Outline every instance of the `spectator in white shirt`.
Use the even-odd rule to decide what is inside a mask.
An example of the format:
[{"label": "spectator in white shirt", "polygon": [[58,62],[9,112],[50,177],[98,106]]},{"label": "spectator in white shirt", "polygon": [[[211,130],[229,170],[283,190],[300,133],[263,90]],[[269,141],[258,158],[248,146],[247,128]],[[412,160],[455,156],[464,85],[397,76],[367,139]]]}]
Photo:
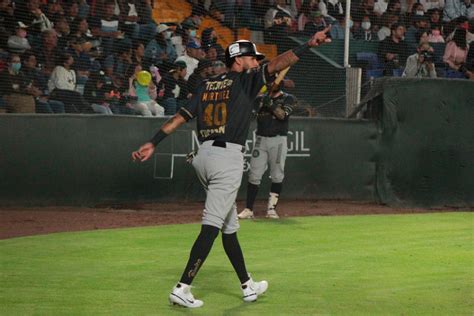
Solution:
[{"label": "spectator in white shirt", "polygon": [[60,101],[65,104],[65,109],[67,113],[91,113],[92,109],[84,99],[82,95],[76,91],[76,75],[72,67],[74,60],[71,54],[67,54],[67,53],[60,57],[60,62],[54,69],[48,82],[48,87],[50,94],[50,99]]}]

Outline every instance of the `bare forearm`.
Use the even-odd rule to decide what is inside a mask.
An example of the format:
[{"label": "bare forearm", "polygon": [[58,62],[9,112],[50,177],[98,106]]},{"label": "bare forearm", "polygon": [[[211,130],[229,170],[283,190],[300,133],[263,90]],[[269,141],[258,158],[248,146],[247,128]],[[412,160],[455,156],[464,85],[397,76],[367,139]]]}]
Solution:
[{"label": "bare forearm", "polygon": [[276,57],[271,61],[269,63],[267,67],[269,74],[274,74],[296,63],[299,59],[299,57],[291,50],[288,51]]},{"label": "bare forearm", "polygon": [[172,133],[180,126],[185,123],[186,123],[186,121],[183,116],[180,115],[182,114],[177,113],[162,125],[161,130],[167,134],[169,134],[168,135]]}]

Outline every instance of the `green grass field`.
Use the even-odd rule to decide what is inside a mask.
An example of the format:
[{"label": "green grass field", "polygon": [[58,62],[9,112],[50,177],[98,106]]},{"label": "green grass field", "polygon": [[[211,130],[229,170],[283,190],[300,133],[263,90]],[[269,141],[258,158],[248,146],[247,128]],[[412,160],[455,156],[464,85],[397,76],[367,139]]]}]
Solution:
[{"label": "green grass field", "polygon": [[170,306],[167,299],[170,290],[180,275],[200,226],[195,224],[57,234],[4,240],[0,241],[0,314],[5,315],[179,315],[187,314],[206,315],[315,315],[319,314],[350,315],[472,315],[474,311],[474,213],[438,213],[434,214],[321,217],[288,218],[278,221],[259,220],[242,222],[240,238],[249,270],[257,280],[266,279],[270,284],[268,292],[255,303],[243,303],[237,278],[224,253],[219,238],[204,266],[195,280],[193,293],[206,304],[201,309],[191,310]]}]

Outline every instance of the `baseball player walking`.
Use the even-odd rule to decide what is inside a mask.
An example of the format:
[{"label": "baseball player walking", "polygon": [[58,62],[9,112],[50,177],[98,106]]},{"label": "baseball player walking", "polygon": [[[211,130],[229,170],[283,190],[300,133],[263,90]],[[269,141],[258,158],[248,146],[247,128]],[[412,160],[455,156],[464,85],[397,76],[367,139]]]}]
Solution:
[{"label": "baseball player walking", "polygon": [[244,301],[250,302],[254,301],[267,290],[268,285],[266,281],[255,282],[248,274],[243,255],[237,236],[239,226],[235,201],[243,173],[245,143],[250,123],[253,102],[263,85],[272,80],[274,74],[297,62],[300,56],[313,47],[329,41],[326,35],[330,28],[315,34],[308,42],[294,49],[281,54],[267,64],[259,67],[258,60],[265,57],[257,52],[255,44],[248,41],[236,41],[226,48],[226,62],[229,72],[204,81],[187,106],[182,108],[166,122],[151,140],[132,153],[132,159],[142,162],[148,160],[153,154],[157,145],[166,137],[187,121],[196,118],[197,124],[198,138],[201,144],[192,164],[206,192],[205,208],[203,212],[201,231],[191,249],[189,259],[180,280],[168,296],[171,303],[191,308],[202,307],[203,301],[195,299],[190,289],[190,285],[205,261],[213,245],[215,239],[221,230],[223,247],[240,281]]},{"label": "baseball player walking", "polygon": [[284,170],[287,153],[287,136],[288,132],[289,118],[292,113],[297,102],[296,98],[292,95],[281,91],[281,83],[267,95],[259,96],[255,101],[255,106],[257,110],[257,124],[256,139],[252,153],[247,189],[247,193],[246,208],[237,216],[241,219],[254,218],[253,207],[258,192],[262,177],[269,164],[270,170],[270,175],[272,182],[268,201],[266,218],[279,219],[276,208],[282,188],[282,184],[284,177]]}]

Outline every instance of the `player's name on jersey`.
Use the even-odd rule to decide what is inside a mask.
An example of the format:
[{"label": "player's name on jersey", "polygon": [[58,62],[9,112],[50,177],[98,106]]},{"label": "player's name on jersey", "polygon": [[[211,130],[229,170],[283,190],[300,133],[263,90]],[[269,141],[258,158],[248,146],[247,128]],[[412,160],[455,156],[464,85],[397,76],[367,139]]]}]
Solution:
[{"label": "player's name on jersey", "polygon": [[206,91],[211,91],[222,90],[228,88],[232,85],[233,81],[234,80],[228,79],[223,79],[225,80],[213,81],[207,81],[206,84]]},{"label": "player's name on jersey", "polygon": [[199,132],[202,138],[206,138],[211,135],[216,134],[224,134],[225,132],[225,125],[224,125],[217,128],[200,130]]},{"label": "player's name on jersey", "polygon": [[230,91],[228,88],[227,90],[214,92],[205,92],[202,94],[201,101],[221,101],[228,100],[230,95]]}]

